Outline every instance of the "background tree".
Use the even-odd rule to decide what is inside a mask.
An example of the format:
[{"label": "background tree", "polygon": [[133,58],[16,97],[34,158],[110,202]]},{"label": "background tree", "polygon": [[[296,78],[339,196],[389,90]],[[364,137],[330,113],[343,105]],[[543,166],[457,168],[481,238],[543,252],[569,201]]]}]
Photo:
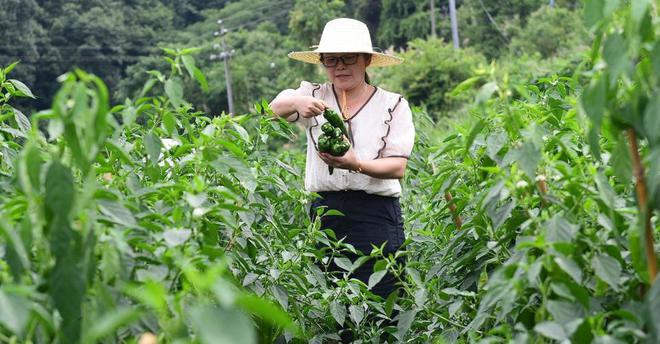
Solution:
[{"label": "background tree", "polygon": [[438,113],[449,111],[460,100],[451,98],[446,94],[454,89],[459,83],[473,75],[476,68],[486,63],[485,57],[469,48],[457,50],[450,44],[438,38],[430,38],[425,40],[419,39],[409,42],[408,50],[400,55],[407,61],[396,68],[385,68],[377,70],[373,70],[376,82],[393,91],[404,93],[410,102],[414,104],[423,104],[436,119],[442,116]]},{"label": "background tree", "polygon": [[530,15],[528,22],[516,35],[512,40],[510,48],[513,52],[519,55],[525,53],[539,52],[542,58],[549,58],[569,49],[585,45],[588,37],[588,32],[584,27],[578,14],[565,8],[550,8],[544,6]]},{"label": "background tree", "polygon": [[39,5],[33,0],[0,0],[0,6],[3,10],[2,18],[0,21],[0,31],[3,37],[0,47],[0,65],[7,65],[19,59],[21,62],[12,73],[12,77],[29,84],[35,84],[37,77],[37,72],[41,56],[40,54],[39,47],[43,43],[43,29],[38,19],[43,16]]}]

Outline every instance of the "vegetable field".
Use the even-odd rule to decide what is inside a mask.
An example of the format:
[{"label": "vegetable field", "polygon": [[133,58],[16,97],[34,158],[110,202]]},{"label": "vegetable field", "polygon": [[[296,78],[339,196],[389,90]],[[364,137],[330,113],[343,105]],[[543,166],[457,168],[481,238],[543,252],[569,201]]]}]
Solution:
[{"label": "vegetable field", "polygon": [[[468,106],[469,118],[439,135],[433,117],[418,108],[414,112],[418,138],[405,175],[402,203],[407,240],[397,256],[384,256],[380,247],[352,262],[341,253],[354,251],[308,215],[311,196],[303,187],[304,163],[303,132],[285,121],[274,119],[265,101],[258,101],[252,114],[212,117],[192,107],[183,94],[183,84],[195,82],[204,89],[208,82],[195,62],[193,49],[166,49],[170,73],[152,71],[140,94],[115,105],[102,79],[78,69],[63,75],[50,109],[25,115],[12,105],[19,98],[35,97],[25,84],[11,77],[15,63],[0,70],[0,343],[150,343],[145,333],[153,333],[160,343],[329,343],[339,341],[338,331],[353,331],[355,342],[458,343],[660,343],[660,285],[656,277],[660,218],[660,22],[656,0],[585,1],[584,17],[593,39],[592,49],[572,74],[559,73],[525,83],[514,83],[497,72],[497,64],[481,68],[452,91],[450,96],[474,99]],[[348,273],[369,259],[377,262],[368,284],[340,275],[326,275],[321,268],[333,262]],[[400,280],[402,295],[381,299],[368,291],[390,270]]]}]

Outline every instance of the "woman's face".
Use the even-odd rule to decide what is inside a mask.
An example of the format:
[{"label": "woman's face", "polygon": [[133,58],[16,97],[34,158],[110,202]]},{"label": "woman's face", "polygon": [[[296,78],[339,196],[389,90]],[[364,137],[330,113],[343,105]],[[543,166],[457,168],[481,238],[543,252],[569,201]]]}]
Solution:
[{"label": "woman's face", "polygon": [[358,53],[328,53],[322,55],[322,62],[325,67],[329,80],[338,88],[344,90],[350,90],[361,85],[364,81],[365,71],[371,60],[369,55]]}]

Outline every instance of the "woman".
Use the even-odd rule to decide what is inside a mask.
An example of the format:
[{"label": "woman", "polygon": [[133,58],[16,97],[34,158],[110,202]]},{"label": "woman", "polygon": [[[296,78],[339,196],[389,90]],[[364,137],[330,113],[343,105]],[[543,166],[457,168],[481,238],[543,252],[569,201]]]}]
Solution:
[{"label": "woman", "polygon": [[[374,245],[380,247],[385,243],[384,254],[394,253],[404,242],[403,225],[399,200],[401,192],[400,180],[403,176],[413,145],[415,133],[410,109],[406,100],[400,96],[369,84],[366,68],[400,64],[402,59],[386,54],[374,52],[368,29],[364,23],[353,19],[341,18],[327,22],[318,47],[315,51],[291,52],[288,57],[304,62],[323,65],[329,79],[329,83],[315,84],[303,81],[298,89],[283,90],[269,105],[274,113],[291,121],[301,122],[307,130],[307,154],[305,178],[305,186],[308,191],[317,193],[322,197],[313,201],[310,212],[314,216],[316,208],[322,206],[342,212],[345,216],[323,216],[321,228],[332,228],[338,240],[342,238],[364,254],[369,255]],[[318,152],[316,143],[321,131],[321,125],[327,121],[321,115],[326,108],[330,108],[343,115],[349,134],[348,139],[352,146],[345,155],[338,157]],[[395,277],[388,274],[371,290],[385,299],[395,288]],[[371,260],[356,270],[352,276],[367,283],[375,262]],[[335,167],[334,173],[329,175],[328,166]],[[356,256],[348,256],[354,261]]]}]

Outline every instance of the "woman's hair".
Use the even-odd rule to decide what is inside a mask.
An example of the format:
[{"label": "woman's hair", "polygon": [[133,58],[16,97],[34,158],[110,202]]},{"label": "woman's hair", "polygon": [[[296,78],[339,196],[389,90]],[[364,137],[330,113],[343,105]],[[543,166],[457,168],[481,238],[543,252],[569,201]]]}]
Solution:
[{"label": "woman's hair", "polygon": [[[365,69],[364,78],[364,79],[367,84],[371,84],[369,76]],[[369,60],[370,62],[372,55],[367,53],[363,53],[363,57],[365,58],[365,62],[367,60]]]}]

